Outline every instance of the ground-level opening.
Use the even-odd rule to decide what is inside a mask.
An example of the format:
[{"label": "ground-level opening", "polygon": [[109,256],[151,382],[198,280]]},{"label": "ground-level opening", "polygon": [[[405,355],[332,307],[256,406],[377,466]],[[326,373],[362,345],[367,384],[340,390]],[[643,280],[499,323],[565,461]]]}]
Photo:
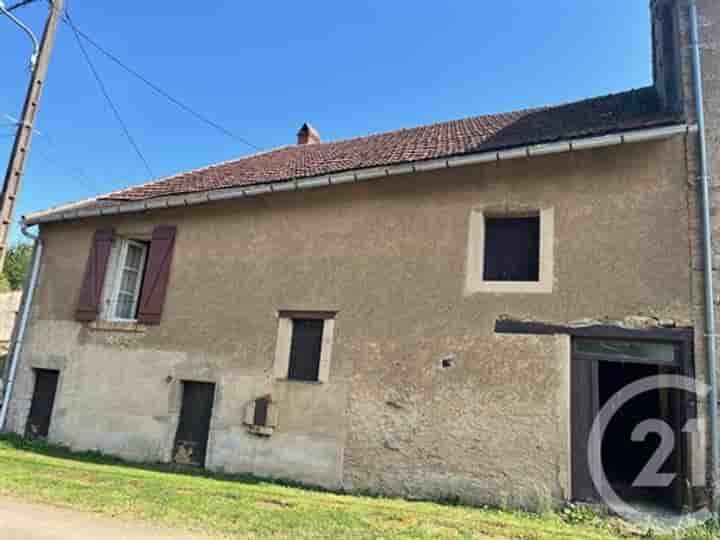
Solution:
[{"label": "ground-level opening", "polygon": [[[691,494],[688,486],[689,472],[689,440],[684,428],[691,413],[692,398],[686,392],[654,383],[651,388],[630,394],[630,385],[660,375],[692,375],[692,358],[688,341],[667,342],[594,337],[588,338],[573,338],[571,398],[572,414],[572,491],[574,500],[603,503],[610,488],[626,503],[638,509],[680,511],[691,503]],[[614,396],[620,396],[622,405],[609,410],[609,420],[600,444],[601,465],[607,484],[594,481],[599,478],[597,465],[589,458],[591,429],[600,412]]]},{"label": "ground-level opening", "polygon": [[[663,455],[663,444],[675,443],[675,435],[682,426],[677,426],[678,419],[673,407],[681,391],[664,388],[655,388],[631,399],[621,408],[616,411],[608,425],[602,442],[601,455],[604,470],[610,485],[621,498],[628,503],[644,507],[656,506],[671,509],[677,504],[676,493],[682,473],[677,445],[668,446],[669,455]],[[612,396],[638,381],[661,374],[666,370],[656,365],[610,362],[600,362],[599,367],[599,402],[601,410]],[[667,486],[644,486],[640,474],[657,453],[658,459],[665,459],[657,472],[661,474],[673,474],[676,478]],[[652,431],[641,440],[639,436],[633,437],[633,433],[640,424],[647,420],[658,420],[670,428],[673,435],[664,441],[660,433]]]},{"label": "ground-level opening", "polygon": [[35,382],[30,410],[26,425],[25,436],[29,438],[46,438],[49,433],[50,424],[55,401],[59,376],[59,370],[34,369]]},{"label": "ground-level opening", "polygon": [[182,403],[173,454],[173,460],[176,464],[204,467],[206,458],[208,440],[214,400],[215,384],[203,382],[182,381]]}]

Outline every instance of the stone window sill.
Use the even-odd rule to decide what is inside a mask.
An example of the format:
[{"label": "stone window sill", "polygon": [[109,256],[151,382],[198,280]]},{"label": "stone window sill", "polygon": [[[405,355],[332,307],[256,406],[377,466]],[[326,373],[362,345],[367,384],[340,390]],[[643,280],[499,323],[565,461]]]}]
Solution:
[{"label": "stone window sill", "polygon": [[552,283],[542,281],[532,282],[510,281],[478,281],[471,283],[468,292],[469,294],[480,293],[509,294],[548,294],[553,292]]},{"label": "stone window sill", "polygon": [[274,428],[275,427],[271,426],[248,425],[248,431],[256,435],[261,436],[270,437],[274,432]]},{"label": "stone window sill", "polygon": [[295,379],[284,378],[280,378],[276,380],[279,382],[284,382],[297,384],[316,385],[322,385],[324,381],[310,381]]},{"label": "stone window sill", "polygon": [[88,327],[92,330],[96,331],[113,332],[138,333],[145,333],[147,329],[145,325],[129,321],[106,321],[98,320],[90,323]]}]

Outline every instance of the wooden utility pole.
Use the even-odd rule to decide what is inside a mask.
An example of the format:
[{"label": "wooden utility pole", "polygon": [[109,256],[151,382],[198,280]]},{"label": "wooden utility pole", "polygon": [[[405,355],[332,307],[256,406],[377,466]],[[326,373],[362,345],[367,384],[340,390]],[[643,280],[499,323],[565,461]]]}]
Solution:
[{"label": "wooden utility pole", "polygon": [[15,203],[29,148],[40,99],[58,26],[62,15],[64,0],[51,0],[49,16],[47,20],[35,63],[33,67],[31,80],[29,84],[22,114],[19,123],[0,198],[0,269],[2,269],[7,251],[9,233],[12,223]]}]

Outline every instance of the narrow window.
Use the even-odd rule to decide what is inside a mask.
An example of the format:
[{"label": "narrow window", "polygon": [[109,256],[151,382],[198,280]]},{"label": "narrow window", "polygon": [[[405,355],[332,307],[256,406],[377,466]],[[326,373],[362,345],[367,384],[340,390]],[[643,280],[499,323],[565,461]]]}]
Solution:
[{"label": "narrow window", "polygon": [[123,321],[133,321],[137,319],[138,305],[145,272],[148,248],[147,243],[134,240],[118,239],[113,246],[112,265],[113,267],[108,275],[109,281],[109,289],[106,296],[104,318],[108,320]]},{"label": "narrow window", "polygon": [[292,319],[292,335],[288,373],[288,379],[306,381],[318,381],[322,347],[324,320],[320,319]]},{"label": "narrow window", "polygon": [[488,281],[535,282],[539,281],[540,259],[540,216],[518,217],[507,218],[485,217],[485,246],[483,280]]},{"label": "narrow window", "polygon": [[255,400],[255,405],[253,419],[253,424],[257,426],[266,426],[267,424],[268,416],[269,400],[266,396]]}]

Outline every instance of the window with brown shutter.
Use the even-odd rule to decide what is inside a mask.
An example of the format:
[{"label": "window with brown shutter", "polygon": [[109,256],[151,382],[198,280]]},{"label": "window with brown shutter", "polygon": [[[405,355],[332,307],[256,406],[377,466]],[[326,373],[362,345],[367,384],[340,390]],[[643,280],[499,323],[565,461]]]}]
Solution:
[{"label": "window with brown shutter", "polygon": [[88,258],[81,288],[76,315],[77,321],[89,322],[97,319],[100,311],[103,286],[105,282],[108,261],[112,248],[114,233],[114,229],[96,230]]},{"label": "window with brown shutter", "polygon": [[162,316],[174,246],[176,228],[172,226],[159,226],[154,229],[151,242],[129,238],[116,237],[113,230],[100,230],[96,232],[89,257],[79,300],[76,318],[81,321],[93,321],[99,318],[111,322],[139,322],[145,324],[159,324]]},{"label": "window with brown shutter", "polygon": [[159,324],[161,320],[165,302],[175,241],[176,231],[176,226],[157,226],[153,233],[147,260],[146,270],[141,291],[137,317],[139,323],[152,325]]}]

